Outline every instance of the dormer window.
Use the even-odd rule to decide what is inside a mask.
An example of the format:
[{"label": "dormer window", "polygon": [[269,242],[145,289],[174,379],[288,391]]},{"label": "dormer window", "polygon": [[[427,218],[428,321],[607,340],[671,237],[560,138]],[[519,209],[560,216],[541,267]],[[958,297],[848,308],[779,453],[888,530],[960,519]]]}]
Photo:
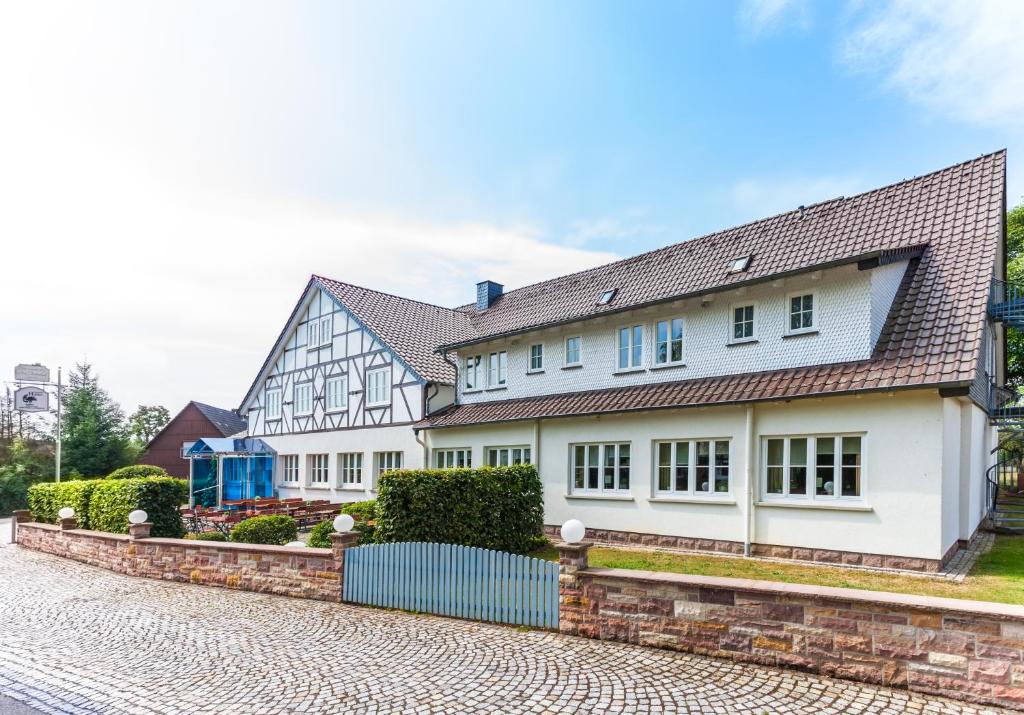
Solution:
[{"label": "dormer window", "polygon": [[598,300],[597,305],[608,305],[613,299],[618,289],[610,289],[602,292]]},{"label": "dormer window", "polygon": [[751,258],[750,255],[740,257],[736,258],[731,261],[727,272],[731,274],[743,272],[747,270],[749,266]]}]

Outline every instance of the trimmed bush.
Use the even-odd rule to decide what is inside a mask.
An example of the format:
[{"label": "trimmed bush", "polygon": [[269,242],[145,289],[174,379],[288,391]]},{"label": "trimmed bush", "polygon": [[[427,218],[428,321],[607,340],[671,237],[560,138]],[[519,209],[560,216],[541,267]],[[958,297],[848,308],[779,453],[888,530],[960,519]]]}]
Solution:
[{"label": "trimmed bush", "polygon": [[527,553],[543,530],[543,500],[541,480],[532,464],[504,467],[488,467],[477,469],[423,470],[401,470],[384,473],[380,479],[376,504],[376,542],[427,542],[455,544],[520,553]]},{"label": "trimmed bush", "polygon": [[107,478],[112,479],[125,479],[155,477],[167,477],[168,473],[163,468],[152,465],[143,465],[139,464],[122,467],[112,472]]},{"label": "trimmed bush", "polygon": [[[359,536],[358,545],[373,543],[376,528],[373,522],[376,518],[376,500],[366,500],[343,505],[341,512],[352,516],[356,520],[353,529]],[[307,545],[316,548],[331,548],[330,534],[334,533],[333,518],[318,524],[311,530]]]},{"label": "trimmed bush", "polygon": [[286,515],[266,515],[248,518],[237,525],[231,532],[230,541],[242,543],[256,544],[283,545],[298,538],[298,526],[295,519]]},{"label": "trimmed bush", "polygon": [[307,547],[318,548],[331,548],[330,534],[334,533],[333,520],[329,520],[317,524],[311,531],[307,543]]},{"label": "trimmed bush", "polygon": [[200,541],[225,542],[229,540],[224,534],[219,531],[207,531],[194,535],[193,539]]},{"label": "trimmed bush", "polygon": [[118,533],[128,533],[128,515],[132,510],[141,509],[147,512],[149,522],[153,524],[151,535],[155,537],[182,538],[185,532],[183,523],[180,516],[179,507],[187,498],[187,481],[165,477],[152,477],[133,479],[109,479],[90,482],[93,486],[89,504],[89,529]]},{"label": "trimmed bush", "polygon": [[70,507],[74,509],[78,527],[85,529],[91,528],[90,513],[91,496],[97,485],[101,484],[103,480],[71,480],[58,483],[46,482],[33,485],[28,489],[28,503],[34,519],[46,523],[57,523],[59,510],[65,507]]}]

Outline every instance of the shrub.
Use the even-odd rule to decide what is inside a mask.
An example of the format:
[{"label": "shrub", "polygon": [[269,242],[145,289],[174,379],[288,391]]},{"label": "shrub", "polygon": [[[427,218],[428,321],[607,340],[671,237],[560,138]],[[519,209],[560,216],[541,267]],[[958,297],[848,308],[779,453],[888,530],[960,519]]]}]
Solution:
[{"label": "shrub", "polygon": [[215,531],[208,531],[199,533],[193,536],[195,540],[204,541],[225,542],[229,540],[224,534],[219,531],[213,530]]},{"label": "shrub", "polygon": [[41,522],[57,523],[59,510],[65,507],[70,507],[74,509],[79,528],[87,529],[92,528],[90,517],[90,508],[92,493],[103,480],[70,480],[61,482],[46,482],[33,485],[28,489],[28,503],[34,519]]},{"label": "shrub", "polygon": [[155,477],[167,477],[168,473],[163,468],[152,465],[128,465],[111,472],[107,478],[112,479],[125,479]]},{"label": "shrub", "polygon": [[257,544],[282,545],[297,539],[298,531],[297,522],[292,517],[285,515],[267,515],[252,517],[238,524],[231,532],[230,540],[234,542]]},{"label": "shrub", "polygon": [[334,533],[333,520],[329,520],[317,524],[311,531],[306,545],[313,548],[331,548],[330,534]]},{"label": "shrub", "polygon": [[[359,534],[359,545],[373,543],[376,528],[373,522],[376,518],[376,501],[371,499],[347,504],[342,507],[342,513],[351,515],[355,520],[354,531]],[[330,535],[334,532],[333,519],[319,523],[311,530],[307,545],[316,548],[331,548]]]},{"label": "shrub", "polygon": [[542,535],[543,517],[542,483],[533,465],[516,465],[505,467],[488,467],[477,469],[427,470],[400,470],[386,473],[380,479],[376,509],[377,528],[375,538],[376,542],[428,542],[457,544],[520,553],[528,552],[537,536]]},{"label": "shrub", "polygon": [[187,481],[165,477],[152,477],[131,479],[111,479],[88,482],[93,485],[89,505],[89,529],[118,533],[128,533],[128,515],[132,510],[141,509],[147,512],[149,522],[153,524],[151,535],[155,537],[181,538],[184,534],[184,527],[180,515],[179,508],[187,494]]}]

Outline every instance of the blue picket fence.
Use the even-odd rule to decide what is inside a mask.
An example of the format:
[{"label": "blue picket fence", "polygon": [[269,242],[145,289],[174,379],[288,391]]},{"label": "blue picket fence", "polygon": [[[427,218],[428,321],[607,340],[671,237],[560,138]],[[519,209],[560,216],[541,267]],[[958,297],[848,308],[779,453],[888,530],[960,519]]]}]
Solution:
[{"label": "blue picket fence", "polygon": [[456,545],[427,543],[389,543],[360,546],[345,551],[343,587],[343,601],[485,621],[556,629],[558,625],[558,564],[510,553]]}]

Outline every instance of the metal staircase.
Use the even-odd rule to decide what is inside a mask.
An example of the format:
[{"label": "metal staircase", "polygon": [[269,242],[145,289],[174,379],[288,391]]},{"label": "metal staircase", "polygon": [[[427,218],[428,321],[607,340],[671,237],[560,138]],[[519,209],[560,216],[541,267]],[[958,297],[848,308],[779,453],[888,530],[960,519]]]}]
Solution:
[{"label": "metal staircase", "polygon": [[999,321],[1018,330],[1024,330],[1024,286],[1020,286],[1000,280],[993,280],[990,293],[988,311],[993,320]]},{"label": "metal staircase", "polygon": [[1024,460],[1017,458],[998,462],[987,470],[986,476],[988,489],[989,519],[991,528],[998,533],[1024,533]]}]

